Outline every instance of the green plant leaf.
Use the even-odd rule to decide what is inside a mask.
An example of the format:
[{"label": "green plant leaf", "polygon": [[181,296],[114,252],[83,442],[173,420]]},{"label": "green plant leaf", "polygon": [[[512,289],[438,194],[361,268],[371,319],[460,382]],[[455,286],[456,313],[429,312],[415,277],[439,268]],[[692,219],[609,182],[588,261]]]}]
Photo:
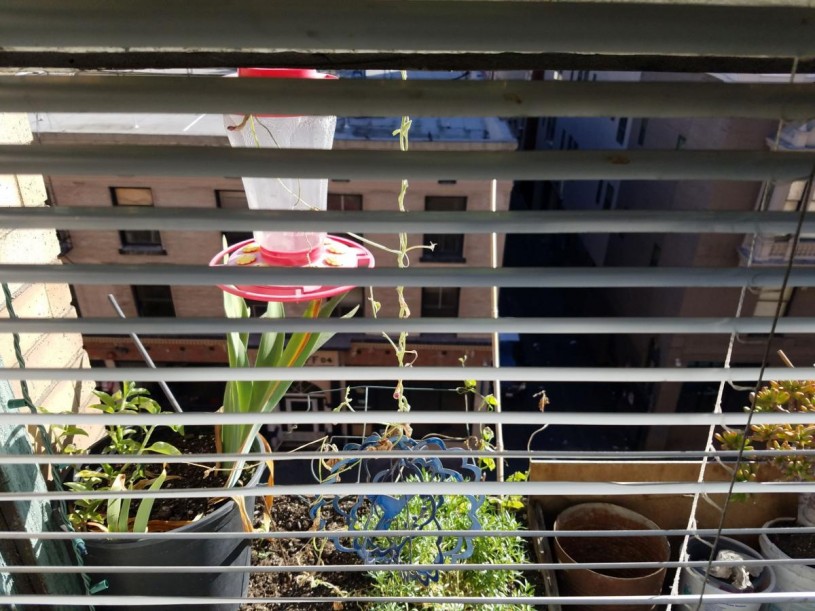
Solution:
[{"label": "green plant leaf", "polygon": [[[245,381],[229,381],[227,385],[224,398],[224,412],[240,412],[250,399],[253,383]],[[250,367],[247,347],[248,339],[248,334],[232,333],[227,333],[226,337],[228,360],[231,368]],[[246,318],[250,315],[243,299],[224,291],[224,309],[228,318]]]},{"label": "green plant leaf", "polygon": [[63,428],[64,435],[69,436],[75,436],[77,435],[88,436],[87,431],[83,429],[73,425],[68,425]]},{"label": "green plant leaf", "polygon": [[[255,367],[276,367],[281,365],[285,341],[285,333],[262,333],[255,363]],[[268,398],[272,394],[271,387],[277,382],[271,381],[255,381],[252,386],[252,391],[246,411],[271,411],[275,405],[267,408]],[[281,303],[269,302],[266,313],[263,317],[272,318],[285,318],[285,312]]]},{"label": "green plant leaf", "polygon": [[146,452],[150,452],[162,454],[167,455],[179,455],[182,453],[174,446],[166,442],[161,441],[157,441],[150,446],[144,449]]},{"label": "green plant leaf", "polygon": [[[263,332],[261,337],[256,358],[255,366],[261,367],[266,366],[275,366],[279,361],[282,351],[284,336],[275,332]],[[262,318],[282,319],[286,317],[282,303],[269,302],[266,312]]]},{"label": "green plant leaf", "polygon": [[[147,525],[155,499],[143,499],[137,511],[133,526],[133,532],[147,532]],[[153,481],[148,490],[155,491],[160,489],[167,477],[166,469],[163,469],[161,474]]]},{"label": "green plant leaf", "polygon": [[[117,497],[109,500],[107,506],[106,520],[109,532],[123,532],[120,528],[121,513],[123,512],[123,500],[126,500],[129,508],[129,499],[124,499]],[[112,483],[110,487],[110,491],[122,491],[126,490],[125,479],[125,474],[119,474]],[[125,533],[127,529],[126,524],[127,516],[127,512],[125,512]]]}]

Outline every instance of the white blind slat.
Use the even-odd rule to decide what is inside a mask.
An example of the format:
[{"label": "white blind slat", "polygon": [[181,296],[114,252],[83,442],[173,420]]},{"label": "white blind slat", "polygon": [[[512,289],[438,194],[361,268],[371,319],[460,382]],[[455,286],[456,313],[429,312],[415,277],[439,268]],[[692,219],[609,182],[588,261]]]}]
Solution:
[{"label": "white blind slat", "polygon": [[[89,317],[78,319],[0,319],[0,333],[24,332],[51,333],[80,333],[88,335],[118,335],[125,333],[160,335],[217,335],[232,331],[253,333],[306,331],[344,333],[373,333],[406,331],[412,333],[481,333],[485,327],[501,333],[594,334],[660,334],[664,333],[689,334],[767,334],[772,326],[772,317],[732,318],[671,318],[667,317],[595,318],[590,317],[580,318],[432,318],[400,319],[387,318],[317,319],[238,319],[216,318],[176,319],[164,318],[130,319],[96,318]],[[815,318],[792,317],[779,320],[775,332],[791,334],[806,334],[815,332]]]},{"label": "white blind slat", "polygon": [[228,113],[279,114],[357,116],[390,116],[399,115],[445,117],[540,117],[544,116],[577,117],[634,116],[643,117],[709,117],[726,116],[774,119],[782,115],[789,120],[805,120],[815,115],[815,102],[808,84],[762,84],[677,82],[459,81],[409,80],[313,80],[238,79],[211,77],[135,76],[122,77],[79,75],[70,78],[41,76],[21,77],[0,77],[0,111],[14,112],[153,113]]},{"label": "white blind slat", "polygon": [[[260,0],[244,0],[238,9],[214,0],[200,0],[193,15],[184,0],[144,0],[138,6],[100,3],[93,0],[73,0],[69,6],[57,0],[42,0],[34,5],[24,0],[6,0],[0,9],[0,36],[6,50],[25,49],[117,49],[245,51],[324,51],[431,52],[447,51],[670,54],[757,57],[815,56],[815,12],[811,7],[687,4],[564,2],[553,3],[468,1],[464,11],[459,0],[437,0],[431,3],[412,1],[394,3],[371,0],[348,0],[339,5],[329,0],[279,0],[273,4]],[[390,28],[381,27],[383,23],[399,24]],[[174,25],[186,23],[182,31]]]},{"label": "white blind slat", "polygon": [[[783,267],[744,268],[673,267],[665,268],[596,268],[590,267],[466,268],[450,267],[349,269],[303,268],[250,268],[231,266],[208,267],[197,265],[97,264],[50,265],[28,264],[0,264],[0,276],[8,282],[49,282],[91,285],[113,285],[117,284],[194,286],[219,285],[313,285],[340,286],[352,285],[380,287],[442,287],[449,286],[472,287],[548,287],[553,288],[646,287],[781,287],[785,275]],[[790,273],[788,285],[792,287],[815,287],[815,268],[797,268]]]},{"label": "white blind slat", "polygon": [[764,151],[724,150],[720,151],[612,150],[529,151],[518,152],[466,151],[312,150],[140,145],[41,145],[0,145],[0,173],[10,174],[168,176],[206,177],[227,176],[364,179],[501,180],[585,180],[608,179],[633,180],[734,180],[757,181],[774,179],[784,181],[805,180],[815,163],[815,152],[801,151],[794,154]]},{"label": "white blind slat", "polygon": [[[0,226],[12,229],[49,228],[92,230],[238,231],[275,230],[394,233],[395,229],[409,233],[444,232],[474,234],[508,233],[517,234],[606,233],[758,233],[765,235],[794,233],[798,221],[798,213],[781,211],[728,211],[588,210],[502,211],[494,212],[473,210],[466,213],[433,211],[379,211],[349,212],[321,211],[319,215],[304,211],[242,210],[205,207],[186,208],[65,206],[45,208],[16,208],[0,207]],[[815,218],[805,219],[803,233],[815,232]]]}]

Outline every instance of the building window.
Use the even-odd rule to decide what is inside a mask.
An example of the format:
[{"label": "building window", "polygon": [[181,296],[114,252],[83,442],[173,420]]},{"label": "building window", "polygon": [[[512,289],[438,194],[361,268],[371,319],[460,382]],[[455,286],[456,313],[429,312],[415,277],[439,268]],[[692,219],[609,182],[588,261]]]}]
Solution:
[{"label": "building window", "polygon": [[595,199],[595,203],[600,203],[601,198],[603,189],[605,182],[603,181],[598,181],[596,190]]},{"label": "building window", "polygon": [[546,124],[545,139],[549,141],[554,140],[557,123],[557,119],[555,117],[551,117],[547,120]]},{"label": "building window", "polygon": [[363,199],[361,194],[343,194],[331,193],[329,192],[327,196],[327,210],[332,211],[360,211],[363,209],[362,205]]},{"label": "building window", "polygon": [[[433,251],[423,249],[421,260],[427,262],[451,262],[462,263],[466,261],[463,256],[464,234],[425,234],[423,244],[428,247],[432,242],[435,246]],[[467,197],[463,196],[426,196],[425,201],[425,211],[452,212],[462,212],[466,210]]]},{"label": "building window", "polygon": [[643,146],[645,142],[646,134],[648,126],[648,118],[642,118],[640,122],[639,130],[638,134],[637,141],[638,146]]},{"label": "building window", "polygon": [[339,318],[348,315],[354,308],[359,306],[354,318],[364,317],[365,287],[355,287],[348,292],[342,300],[335,308],[332,312],[331,317]]},{"label": "building window", "polygon": [[436,181],[441,185],[453,185],[457,184],[457,180],[453,179],[443,179]]},{"label": "building window", "polygon": [[566,135],[565,130],[562,132],[561,133],[560,146],[560,150],[563,150],[564,148]]},{"label": "building window", "polygon": [[[248,210],[248,204],[245,191],[241,190],[215,190],[217,208],[236,210]],[[250,231],[227,231],[222,234],[230,246],[247,240],[253,239],[253,233]]]},{"label": "building window", "polygon": [[57,229],[56,233],[60,249],[59,256],[61,257],[68,254],[72,250],[73,246],[72,239],[70,234],[68,230],[63,230]]},{"label": "building window", "polygon": [[624,144],[628,123],[628,119],[624,117],[619,120],[617,128],[616,138],[617,144]]},{"label": "building window", "polygon": [[615,195],[615,189],[611,184],[607,184],[606,187],[604,200],[603,205],[603,210],[609,210],[613,207]]},{"label": "building window", "polygon": [[[363,198],[361,194],[338,194],[329,192],[327,195],[327,211],[362,211],[363,207]],[[334,234],[361,244],[361,242],[358,238],[363,236],[359,233],[355,233],[356,237],[348,233],[343,233],[339,234]]]},{"label": "building window", "polygon": [[132,289],[135,306],[139,317],[175,317],[175,312],[170,286],[156,285],[146,285],[144,286],[133,286]]},{"label": "building window", "polygon": [[781,288],[764,288],[759,290],[753,316],[758,317],[774,317],[778,306],[779,300],[781,301],[780,316],[785,316],[789,307],[794,291],[794,287],[787,287],[782,296]]},{"label": "building window", "polygon": [[[790,186],[789,190],[785,199],[783,207],[783,211],[800,211],[802,207],[802,201],[806,184],[805,180],[794,181]],[[815,210],[815,189],[812,189],[810,196],[810,200],[807,207],[808,212]]]},{"label": "building window", "polygon": [[458,316],[460,292],[460,287],[426,287],[422,289],[422,300],[421,317],[454,317]]},{"label": "building window", "polygon": [[676,146],[676,150],[679,150],[684,148],[686,143],[686,137],[682,135],[677,136]]},{"label": "building window", "polygon": [[[123,230],[119,232],[121,243],[120,254],[166,254],[161,241],[160,231],[154,230]],[[150,207],[154,205],[151,188],[111,187],[111,194],[114,206],[139,206]]]}]

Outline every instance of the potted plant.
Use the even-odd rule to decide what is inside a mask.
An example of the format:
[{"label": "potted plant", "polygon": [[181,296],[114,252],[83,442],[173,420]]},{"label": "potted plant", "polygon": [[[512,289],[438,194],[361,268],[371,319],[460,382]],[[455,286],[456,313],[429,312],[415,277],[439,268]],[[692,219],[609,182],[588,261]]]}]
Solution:
[{"label": "potted plant", "polygon": [[[241,537],[218,539],[205,537],[180,541],[165,539],[116,539],[115,534],[122,532],[156,532],[172,530],[187,533],[235,532],[245,528],[245,516],[255,503],[252,496],[238,502],[228,498],[200,499],[135,500],[118,497],[79,499],[72,504],[68,519],[78,532],[106,532],[111,534],[111,539],[87,539],[83,564],[90,566],[181,566],[185,565],[248,566],[249,544]],[[128,457],[149,454],[167,455],[214,450],[213,434],[205,431],[184,431],[180,426],[127,426],[112,424],[106,426],[106,436],[90,448],[90,453],[104,455],[108,462],[89,464],[78,469],[64,485],[74,492],[144,490],[207,486],[206,480],[224,482],[226,478],[203,466],[178,463],[159,465],[128,462]],[[91,574],[95,592],[112,595],[181,596],[242,596],[248,584],[248,573],[206,573],[124,573],[104,572]],[[121,390],[112,394],[94,391],[100,401],[92,407],[110,414],[157,414],[162,410],[144,389],[138,388],[131,382],[124,382]],[[256,486],[262,474],[256,462],[246,470],[245,485]],[[210,605],[212,611],[234,610],[237,605]],[[139,604],[116,609],[140,609]],[[163,609],[181,608],[164,604]]]},{"label": "potted plant", "polygon": [[[725,430],[715,436],[722,449],[751,451],[758,449],[793,451],[815,448],[815,425],[793,424],[760,424],[751,426],[746,435],[741,431]],[[751,397],[756,413],[806,413],[815,411],[815,380],[791,380],[787,381],[771,381]],[[751,459],[740,464],[736,473],[739,481],[755,481],[759,467],[767,465],[775,471],[778,479],[789,481],[815,481],[815,456],[796,454],[774,456]],[[763,534],[758,538],[762,553],[767,558],[809,558],[815,554],[815,534]],[[815,587],[815,569],[801,564],[782,564],[775,567],[778,588],[782,591],[812,591]],[[764,527],[795,526],[815,526],[815,497],[811,493],[799,495],[797,518],[781,517],[767,522]],[[803,611],[812,605],[808,603],[787,603],[783,611]],[[770,610],[779,609],[771,603]]]},{"label": "potted plant", "polygon": [[[530,563],[530,556],[526,541],[521,536],[482,536],[476,531],[517,531],[523,528],[516,504],[507,505],[507,498],[493,497],[482,499],[474,508],[472,497],[450,494],[436,510],[434,520],[426,530],[430,535],[435,530],[474,530],[473,537],[468,537],[469,553],[466,557],[440,557],[439,548],[454,548],[459,543],[452,537],[418,536],[402,547],[396,562],[407,565],[442,563],[447,564],[480,564],[513,565]],[[409,577],[410,571],[379,571],[368,574],[372,581],[370,595],[386,597],[407,596],[516,597],[535,597],[535,587],[522,571],[513,569],[481,570],[436,570],[430,578],[419,583]],[[532,611],[534,605],[518,603],[462,605],[462,609],[497,609],[513,611]],[[408,500],[409,515],[420,515],[425,508],[425,501],[418,495]],[[394,603],[374,603],[370,608],[379,611],[389,611],[408,607]],[[436,609],[453,608],[447,604],[427,605]],[[403,528],[403,524],[392,522],[391,529]]]},{"label": "potted plant", "polygon": [[[707,576],[706,566],[683,567],[680,580],[680,594],[724,594],[758,592],[773,592],[776,585],[774,567],[738,564],[742,560],[756,560],[762,558],[757,552],[748,546],[728,537],[719,537],[717,540],[711,537],[691,537],[688,542],[687,553],[690,561],[708,561],[712,554],[716,560],[729,561],[733,564],[715,566]],[[761,601],[751,602],[718,602],[704,605],[705,609],[714,608],[718,611],[759,611],[762,605]],[[683,611],[692,611],[697,604],[682,605]]]},{"label": "potted plant", "polygon": [[[670,545],[666,536],[660,535],[637,537],[636,541],[623,537],[576,537],[560,534],[554,537],[553,546],[558,562],[565,564],[607,562],[611,559],[622,562],[654,562],[658,568],[588,569],[581,568],[560,571],[558,578],[560,592],[568,596],[634,596],[641,595],[654,596],[661,593],[666,574],[666,568],[660,565],[670,560]],[[638,513],[617,505],[606,503],[583,503],[569,507],[558,515],[553,527],[555,531],[605,530],[660,530],[660,526]],[[617,611],[636,611],[655,608],[646,606],[621,604],[623,605],[583,605],[572,607],[584,611],[601,611],[605,609]]]},{"label": "potted plant", "polygon": [[[232,499],[226,495],[180,510],[169,503],[156,504],[149,499],[139,502],[121,498],[76,500],[70,518],[76,530],[112,533],[111,539],[86,541],[86,566],[131,565],[169,565],[250,566],[250,545],[245,537],[191,539],[180,541],[157,539],[115,540],[116,532],[230,532],[251,531],[255,496]],[[80,468],[66,486],[78,493],[89,491],[156,490],[161,488],[258,486],[262,473],[259,463],[243,460],[219,466],[174,464],[164,468],[127,462],[127,455],[221,452],[248,454],[270,446],[259,434],[259,425],[232,425],[217,427],[215,431],[182,431],[180,427],[124,426],[108,425],[107,436],[91,450],[110,457],[109,462]],[[249,573],[104,573],[96,574],[105,594],[137,595],[245,597]],[[232,367],[301,366],[332,334],[294,333],[287,337],[282,333],[262,333],[255,358],[250,357],[248,334],[230,333],[227,340],[229,362]],[[273,411],[292,382],[264,381],[226,383],[223,411],[236,413]],[[96,391],[100,402],[92,407],[111,414],[160,413],[159,404],[131,382],[125,382],[121,391],[111,394]],[[306,306],[306,316],[329,316],[343,295],[327,300],[315,300]],[[243,298],[224,292],[226,314],[231,317],[250,316]],[[282,304],[270,302],[265,316],[284,316]],[[235,605],[207,605],[211,611],[232,611],[239,607]],[[174,609],[184,607],[168,605],[159,608]]]}]

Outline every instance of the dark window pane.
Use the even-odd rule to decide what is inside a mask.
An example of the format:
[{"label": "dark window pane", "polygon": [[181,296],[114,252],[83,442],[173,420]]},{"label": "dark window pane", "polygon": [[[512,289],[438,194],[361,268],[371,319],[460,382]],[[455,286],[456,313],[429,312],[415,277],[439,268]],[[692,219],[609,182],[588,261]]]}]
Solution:
[{"label": "dark window pane", "polygon": [[620,144],[624,144],[625,138],[628,122],[628,118],[620,118],[619,122],[616,137],[616,141]]},{"label": "dark window pane", "polygon": [[120,232],[122,247],[147,247],[149,248],[156,247],[161,250],[162,246],[160,231],[150,230],[126,230]]},{"label": "dark window pane", "polygon": [[639,146],[643,146],[645,142],[646,135],[648,126],[648,118],[642,118],[640,124],[640,128],[639,130],[637,142]]},{"label": "dark window pane", "polygon": [[217,206],[220,208],[229,209],[248,209],[248,204],[245,192],[242,190],[215,190]]},{"label": "dark window pane", "polygon": [[174,317],[175,313],[170,286],[156,286],[146,285],[144,286],[133,286],[132,289],[136,309],[140,317]]},{"label": "dark window pane", "polygon": [[427,287],[422,289],[422,311],[421,316],[426,317],[456,317],[458,314],[460,289],[457,287]]},{"label": "dark window pane", "polygon": [[356,194],[346,194],[328,193],[327,198],[327,210],[332,211],[360,211],[363,209],[362,202],[363,202],[362,195]]},{"label": "dark window pane", "polygon": [[[131,253],[137,253],[142,254],[147,253],[164,254],[160,232],[155,230],[125,230],[119,232],[121,244],[120,252],[124,254]],[[154,203],[151,189],[138,187],[111,187],[111,194],[114,206],[135,206],[152,207]]]},{"label": "dark window pane", "polygon": [[340,303],[336,306],[331,315],[333,317],[341,317],[346,315],[359,305],[359,308],[353,317],[363,317],[364,313],[365,287],[355,287],[349,291]]},{"label": "dark window pane", "polygon": [[603,206],[603,210],[609,210],[613,207],[615,195],[615,190],[612,185],[608,184],[606,188],[604,201]]},{"label": "dark window pane", "polygon": [[56,232],[59,243],[60,249],[60,256],[66,255],[72,250],[73,246],[72,239],[69,231],[65,230],[57,229]]},{"label": "dark window pane", "polygon": [[[464,234],[424,234],[423,245],[436,244],[434,251],[424,250],[421,257],[422,261],[439,262],[463,262]],[[462,212],[466,210],[467,198],[463,196],[428,196],[425,200],[425,210],[430,211],[451,211]]]}]

